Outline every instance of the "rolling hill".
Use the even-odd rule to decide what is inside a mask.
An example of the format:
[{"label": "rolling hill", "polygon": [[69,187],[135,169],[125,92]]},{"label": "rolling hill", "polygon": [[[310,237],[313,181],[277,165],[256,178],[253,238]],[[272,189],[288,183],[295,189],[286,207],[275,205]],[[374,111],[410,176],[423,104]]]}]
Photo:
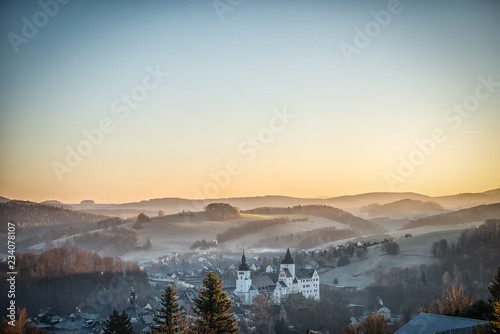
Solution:
[{"label": "rolling hill", "polygon": [[467,209],[463,209],[455,212],[424,217],[414,220],[402,227],[405,229],[431,225],[456,225],[471,222],[483,222],[488,219],[500,219],[500,203],[495,203],[497,204],[483,205]]}]

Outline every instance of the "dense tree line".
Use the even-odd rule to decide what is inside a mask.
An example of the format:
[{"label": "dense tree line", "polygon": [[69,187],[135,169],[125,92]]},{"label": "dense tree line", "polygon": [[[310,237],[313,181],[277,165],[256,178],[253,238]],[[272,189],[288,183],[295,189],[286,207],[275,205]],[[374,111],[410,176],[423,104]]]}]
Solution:
[{"label": "dense tree line", "polygon": [[458,238],[457,242],[449,244],[445,239],[441,240],[433,244],[430,251],[435,255],[440,257],[443,272],[447,273],[452,281],[459,284],[464,284],[465,288],[476,289],[484,289],[495,273],[500,264],[500,219],[490,219],[478,227],[469,228],[463,231]]},{"label": "dense tree line", "polygon": [[220,244],[231,240],[236,239],[243,237],[248,234],[253,233],[259,230],[276,225],[289,223],[291,221],[286,217],[281,217],[272,219],[247,222],[235,227],[232,227],[225,231],[217,235],[217,240]]},{"label": "dense tree line", "polygon": [[205,207],[205,213],[211,220],[218,221],[222,221],[227,220],[236,219],[240,217],[240,213],[239,209],[230,205],[226,203],[211,203]]},{"label": "dense tree line", "polygon": [[310,248],[322,244],[352,237],[360,236],[360,232],[356,232],[346,229],[338,229],[335,227],[325,227],[293,234],[263,238],[257,242],[256,247],[262,247],[285,248],[289,247],[294,248]]},{"label": "dense tree line", "polygon": [[117,217],[110,217],[112,218],[105,219],[97,222],[97,227],[100,229],[111,228],[116,227],[126,222],[126,221],[123,220]]},{"label": "dense tree line", "polygon": [[382,227],[372,222],[363,219],[343,210],[329,206],[323,205],[299,205],[292,207],[262,207],[246,211],[244,212],[259,214],[296,214],[313,215],[337,221],[349,225],[352,230],[360,232],[364,234],[371,234],[385,231]]},{"label": "dense tree line", "polygon": [[424,217],[414,220],[403,226],[403,229],[409,229],[423,226],[440,225],[455,225],[463,223],[472,222],[483,221],[500,217],[500,203],[495,203],[497,204],[483,205],[472,208],[460,210],[455,212]]}]

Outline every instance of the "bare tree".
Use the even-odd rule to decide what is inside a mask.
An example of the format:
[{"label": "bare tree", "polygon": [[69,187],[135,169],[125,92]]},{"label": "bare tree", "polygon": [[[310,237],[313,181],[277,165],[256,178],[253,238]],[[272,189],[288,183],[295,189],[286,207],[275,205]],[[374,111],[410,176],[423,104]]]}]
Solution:
[{"label": "bare tree", "polygon": [[461,285],[452,285],[444,291],[441,296],[435,298],[431,303],[429,307],[424,307],[424,312],[435,314],[446,315],[453,315],[457,313],[463,309],[468,307],[472,304],[471,302],[471,298],[465,294],[464,287]]},{"label": "bare tree", "polygon": [[253,319],[259,322],[267,322],[268,320],[268,315],[270,308],[269,302],[265,297],[258,295],[253,299],[252,305],[251,303],[250,309],[251,315]]}]

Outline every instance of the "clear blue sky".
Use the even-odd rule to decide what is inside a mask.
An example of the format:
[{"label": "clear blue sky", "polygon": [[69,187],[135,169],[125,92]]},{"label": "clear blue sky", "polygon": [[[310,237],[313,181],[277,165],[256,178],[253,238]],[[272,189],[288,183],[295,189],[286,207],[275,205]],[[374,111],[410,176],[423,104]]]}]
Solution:
[{"label": "clear blue sky", "polygon": [[[45,18],[37,1],[5,1],[1,3],[0,94],[0,196],[38,201],[52,199],[74,202],[89,198],[101,202],[129,201],[164,196],[196,197],[196,188],[206,197],[277,194],[311,197],[377,191],[414,191],[432,195],[483,190],[500,187],[500,133],[500,86],[469,115],[459,121],[444,120],[445,111],[474,93],[480,76],[500,82],[500,1],[401,1],[388,24],[373,35],[368,45],[346,59],[341,47],[343,42],[355,47],[356,27],[362,30],[376,21],[370,11],[388,10],[388,1],[244,1],[221,14],[211,1],[72,1],[59,7],[57,13],[41,24],[36,35],[13,47],[11,32],[23,38],[23,16],[30,22]],[[169,73],[123,120],[112,108],[112,103],[142,84],[150,68]],[[113,128],[74,168],[66,164],[67,147],[75,149],[85,138],[81,131],[97,128],[103,119],[111,120]],[[399,173],[400,157],[407,159],[416,148],[415,140],[425,140],[436,127],[442,129],[447,138],[406,175]],[[273,109],[284,109],[296,116],[251,156],[237,148],[250,148],[248,137],[258,134],[276,117]],[[238,162],[238,173],[212,190],[210,173],[224,171],[229,160]],[[396,182],[388,182],[388,174],[399,177]]]}]

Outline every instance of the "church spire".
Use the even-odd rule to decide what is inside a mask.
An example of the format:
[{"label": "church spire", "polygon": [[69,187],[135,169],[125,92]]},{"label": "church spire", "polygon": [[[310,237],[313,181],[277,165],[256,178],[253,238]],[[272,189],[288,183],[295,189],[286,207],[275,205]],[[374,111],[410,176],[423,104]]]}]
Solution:
[{"label": "church spire", "polygon": [[287,248],[287,251],[285,256],[283,260],[282,259],[282,264],[294,264],[294,262],[290,252],[289,248]]}]

